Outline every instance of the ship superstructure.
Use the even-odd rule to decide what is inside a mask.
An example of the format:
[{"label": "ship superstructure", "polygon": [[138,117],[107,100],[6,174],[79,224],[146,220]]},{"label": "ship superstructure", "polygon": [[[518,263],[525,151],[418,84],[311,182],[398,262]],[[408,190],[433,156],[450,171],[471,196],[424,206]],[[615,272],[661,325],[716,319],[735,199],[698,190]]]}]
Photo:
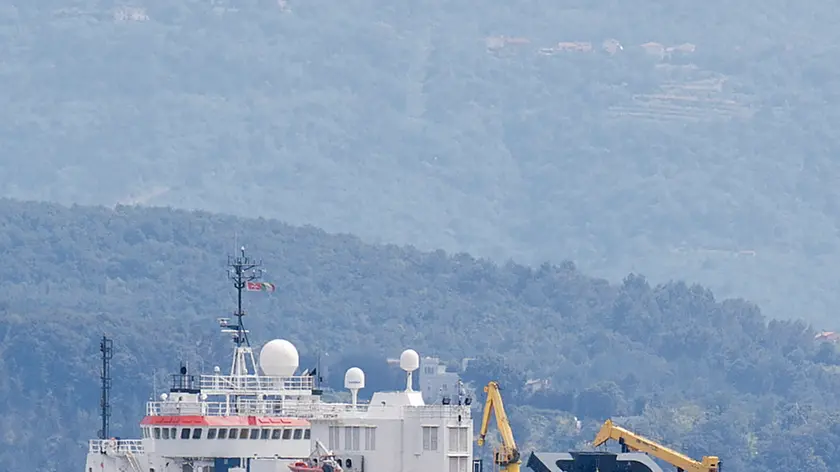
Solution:
[{"label": "ship superstructure", "polygon": [[469,472],[473,467],[473,423],[468,399],[459,394],[457,400],[447,397],[439,404],[425,404],[421,392],[412,389],[412,378],[420,365],[420,356],[409,348],[400,355],[400,366],[406,373],[406,387],[397,391],[375,392],[367,403],[358,400],[359,391],[365,388],[365,373],[355,366],[346,371],[344,385],[351,393],[351,403],[326,402],[316,385],[314,372],[305,371],[297,375],[300,354],[292,343],[283,339],[272,339],[260,348],[257,364],[243,320],[242,295],[248,289],[274,288],[260,281],[260,264],[247,256],[243,247],[238,256],[229,259],[230,276],[237,291],[238,305],[233,318],[219,319],[220,331],[233,337],[234,349],[229,371],[225,373],[218,365],[210,374],[193,375],[182,365],[168,392],[147,403],[145,415],[140,423],[141,439],[130,440],[107,438],[90,441],[84,472],[289,472],[306,460],[318,464],[313,452],[324,448],[344,472],[427,472],[430,471]]}]

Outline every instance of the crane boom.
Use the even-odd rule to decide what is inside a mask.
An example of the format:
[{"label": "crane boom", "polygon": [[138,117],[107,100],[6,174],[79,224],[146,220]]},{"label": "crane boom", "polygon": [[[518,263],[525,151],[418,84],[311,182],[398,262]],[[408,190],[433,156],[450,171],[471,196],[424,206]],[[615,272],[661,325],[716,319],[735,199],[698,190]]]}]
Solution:
[{"label": "crane boom", "polygon": [[505,411],[498,383],[494,381],[490,381],[484,389],[486,393],[486,398],[480,431],[477,441],[478,446],[483,446],[485,442],[485,438],[488,430],[491,412],[495,413],[497,427],[502,437],[502,447],[495,453],[494,462],[499,465],[501,470],[505,470],[509,472],[519,472],[521,463],[520,454],[515,442],[512,430]]},{"label": "crane boom", "polygon": [[597,434],[593,444],[596,448],[611,439],[616,440],[626,449],[643,452],[660,459],[676,467],[679,472],[719,472],[721,462],[717,456],[703,456],[701,463],[683,454],[634,433],[622,427],[615,425],[608,419]]}]

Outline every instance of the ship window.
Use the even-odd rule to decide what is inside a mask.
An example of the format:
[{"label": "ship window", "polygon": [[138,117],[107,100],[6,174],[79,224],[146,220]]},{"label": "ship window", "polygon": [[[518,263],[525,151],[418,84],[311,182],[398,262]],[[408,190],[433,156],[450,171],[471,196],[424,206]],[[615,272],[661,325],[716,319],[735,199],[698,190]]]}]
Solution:
[{"label": "ship window", "polygon": [[227,429],[225,428],[219,428],[218,433],[218,439],[226,439],[227,435]]},{"label": "ship window", "polygon": [[154,439],[160,439],[161,437],[161,430],[159,427],[155,427],[153,431],[154,435]]},{"label": "ship window", "polygon": [[190,437],[190,428],[182,428],[180,438],[183,439],[189,439]]},{"label": "ship window", "polygon": [[467,457],[449,457],[449,472],[468,472],[467,461]]},{"label": "ship window", "polygon": [[297,440],[302,439],[302,429],[295,429],[293,439]]},{"label": "ship window", "polygon": [[310,429],[304,429],[304,438],[305,440],[309,440],[311,436],[311,433]]},{"label": "ship window", "polygon": [[352,460],[349,458],[348,457],[345,461],[345,464],[348,469],[351,468],[352,468]]},{"label": "ship window", "polygon": [[284,429],[283,432],[283,438],[284,440],[291,439],[292,430],[290,429]]},{"label": "ship window", "polygon": [[369,428],[365,428],[365,450],[371,451],[375,450],[376,434],[376,429],[372,427],[367,427]]},{"label": "ship window", "polygon": [[240,431],[239,439],[248,439],[248,433],[249,429],[247,428],[241,428]]},{"label": "ship window", "polygon": [[170,439],[170,429],[168,428],[163,428],[163,439],[168,440],[166,439]]},{"label": "ship window", "polygon": [[210,428],[208,431],[207,439],[214,439],[216,438],[217,430],[216,428]]},{"label": "ship window", "polygon": [[339,449],[340,433],[340,427],[330,426],[329,428],[328,445],[328,449]]},{"label": "ship window", "polygon": [[282,429],[273,429],[271,435],[272,439],[276,439],[274,440],[280,439],[283,431]]},{"label": "ship window", "polygon": [[201,439],[203,429],[201,428],[194,428],[193,430],[192,439]]},{"label": "ship window", "polygon": [[423,450],[433,451],[437,451],[438,435],[438,427],[434,426],[423,426]]},{"label": "ship window", "polygon": [[170,427],[170,439],[176,439],[176,428],[172,427],[171,429]]},{"label": "ship window", "polygon": [[230,428],[229,432],[228,439],[238,439],[238,435],[239,431],[237,428]]},{"label": "ship window", "polygon": [[265,440],[269,439],[270,431],[269,429],[262,429],[260,432],[260,439]]},{"label": "ship window", "polygon": [[250,430],[250,439],[254,440],[258,439],[260,434],[260,430],[256,428]]}]

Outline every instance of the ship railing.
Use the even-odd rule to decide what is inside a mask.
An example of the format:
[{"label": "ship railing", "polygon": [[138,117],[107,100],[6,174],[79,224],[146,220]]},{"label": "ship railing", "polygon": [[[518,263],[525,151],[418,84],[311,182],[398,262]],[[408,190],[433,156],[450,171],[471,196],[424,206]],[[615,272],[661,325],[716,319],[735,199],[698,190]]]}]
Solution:
[{"label": "ship railing", "polygon": [[414,417],[431,418],[444,418],[455,417],[460,415],[463,420],[471,419],[471,411],[469,406],[463,405],[426,405],[422,406],[407,406],[403,407],[406,414]]},{"label": "ship railing", "polygon": [[295,395],[310,395],[314,387],[314,378],[310,376],[290,376],[286,377],[245,375],[230,375],[212,374],[210,375],[201,375],[199,385],[200,390],[209,395],[220,394],[218,395],[233,394],[243,395],[256,394]]},{"label": "ship railing", "polygon": [[367,410],[367,404],[358,404],[314,403],[310,401],[240,399],[236,401],[225,402],[221,401],[209,402],[205,401],[193,402],[161,401],[147,402],[146,416],[290,416],[306,418],[335,415],[351,412],[363,412]]},{"label": "ship railing", "polygon": [[89,441],[89,453],[97,453],[114,455],[139,454],[144,454],[144,447],[141,440],[94,439]]}]

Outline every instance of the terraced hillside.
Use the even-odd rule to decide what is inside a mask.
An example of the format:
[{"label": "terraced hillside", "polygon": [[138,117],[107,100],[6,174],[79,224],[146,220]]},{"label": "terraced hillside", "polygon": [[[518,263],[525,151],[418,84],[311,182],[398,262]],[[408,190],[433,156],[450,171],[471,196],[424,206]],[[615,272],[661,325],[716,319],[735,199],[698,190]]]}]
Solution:
[{"label": "terraced hillside", "polygon": [[[680,2],[658,5],[536,1],[517,8],[503,2],[442,3],[431,0],[395,4],[358,0],[338,4],[324,0],[115,1],[45,0],[0,6],[0,39],[7,48],[0,65],[0,133],[8,159],[0,160],[0,195],[29,199],[113,205],[119,202],[207,209],[241,215],[271,217],[355,234],[367,240],[412,244],[534,264],[571,259],[590,272],[617,280],[633,269],[660,281],[678,277],[703,282],[722,294],[748,296],[776,316],[800,315],[832,325],[839,300],[835,267],[840,261],[838,236],[838,111],[832,46],[838,38],[837,13],[820,5],[804,9],[789,2]],[[750,266],[671,254],[675,246],[756,250]]]}]

